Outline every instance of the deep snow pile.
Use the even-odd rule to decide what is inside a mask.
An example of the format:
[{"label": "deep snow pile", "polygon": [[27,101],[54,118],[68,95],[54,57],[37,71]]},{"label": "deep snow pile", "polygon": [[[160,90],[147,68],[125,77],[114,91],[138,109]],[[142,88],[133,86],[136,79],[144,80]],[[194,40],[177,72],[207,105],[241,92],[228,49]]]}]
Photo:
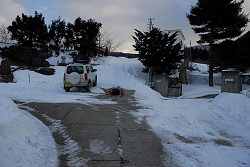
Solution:
[{"label": "deep snow pile", "polygon": [[[202,85],[207,85],[207,84],[209,80],[208,70],[208,66],[203,64],[198,63],[194,63],[193,65],[192,63],[192,67],[195,69],[191,72],[189,72],[188,78],[189,84],[196,84],[198,83],[199,85],[204,84]],[[214,85],[220,85],[221,83],[221,73],[214,73],[213,76],[214,79],[213,80]]]},{"label": "deep snow pile", "polygon": [[[132,113],[138,117],[138,122],[141,120],[146,119],[154,132],[161,138],[166,152],[172,154],[175,161],[182,166],[242,166],[249,165],[250,147],[250,127],[248,123],[249,121],[249,105],[250,100],[243,95],[240,95],[236,100],[232,101],[232,94],[230,98],[224,92],[213,100],[203,99],[169,99],[169,100],[148,98],[143,104],[149,109],[142,109],[138,112],[134,112]],[[237,110],[233,110],[235,105],[242,105],[239,114]],[[224,102],[228,102],[226,107]],[[153,100],[153,104],[149,102]],[[228,108],[232,108],[229,112]],[[165,162],[169,162],[167,158]]]},{"label": "deep snow pile", "polygon": [[58,162],[57,157],[57,152],[55,142],[49,130],[40,120],[36,119],[28,113],[24,111],[19,110],[16,104],[8,98],[4,97],[1,94],[0,99],[0,142],[0,166],[10,167],[11,166],[57,166]]},{"label": "deep snow pile", "polygon": [[[156,134],[161,138],[164,149],[168,155],[172,155],[175,162],[180,166],[250,166],[250,127],[249,123],[250,117],[249,113],[250,109],[250,99],[243,94],[220,93],[220,86],[210,87],[206,84],[197,80],[190,85],[183,85],[183,96],[176,98],[165,98],[145,85],[147,75],[141,72],[143,65],[136,59],[106,57],[100,58],[93,63],[97,64],[101,64],[94,67],[98,70],[98,85],[91,90],[91,93],[85,93],[80,89],[72,89],[71,92],[65,92],[63,88],[63,77],[64,67],[55,66],[56,73],[52,76],[46,76],[27,70],[17,70],[14,74],[16,83],[0,83],[0,94],[13,100],[18,100],[24,102],[41,102],[62,103],[66,102],[85,103],[98,103],[107,104],[115,102],[107,100],[96,100],[94,96],[105,92],[100,88],[108,88],[120,86],[125,89],[131,89],[135,90],[135,96],[139,105],[144,107],[138,111],[129,112],[134,115],[137,123],[146,120]],[[198,68],[203,69],[199,72],[192,72],[192,75],[207,76],[206,69],[207,67],[203,65],[198,65]],[[198,97],[209,94],[220,94],[214,99],[194,99]],[[101,153],[106,150],[100,150],[100,142],[92,142],[92,148],[99,148],[95,151]],[[51,64],[57,64],[58,58],[53,57],[49,60]],[[71,58],[66,54],[68,62]],[[0,118],[0,120],[5,119],[6,115]],[[165,158],[166,165],[169,160]],[[34,154],[40,156],[39,152]],[[25,122],[29,122],[25,117]],[[70,141],[75,145],[74,141]],[[35,137],[37,132],[34,132]],[[1,132],[0,137],[3,137]],[[103,148],[108,148],[108,145]]]},{"label": "deep snow pile", "polygon": [[215,98],[214,103],[216,104],[225,111],[231,116],[237,119],[238,119],[239,122],[244,122],[250,126],[250,107],[249,98],[241,94],[223,93],[222,94]]}]

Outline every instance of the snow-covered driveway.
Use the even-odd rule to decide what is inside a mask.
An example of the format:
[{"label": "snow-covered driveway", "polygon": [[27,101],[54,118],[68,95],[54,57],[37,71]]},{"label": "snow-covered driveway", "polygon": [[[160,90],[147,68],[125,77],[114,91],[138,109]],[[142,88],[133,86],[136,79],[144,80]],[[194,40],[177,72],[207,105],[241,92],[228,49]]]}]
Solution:
[{"label": "snow-covered driveway", "polygon": [[[143,106],[143,109],[130,112],[138,119],[134,120],[138,123],[145,119],[151,128],[161,139],[166,153],[174,155],[174,161],[180,166],[250,166],[250,99],[243,94],[220,93],[220,86],[210,87],[203,83],[197,83],[189,85],[183,85],[183,96],[171,99],[165,98],[145,85],[146,74],[141,73],[142,65],[137,59],[132,59],[109,57],[101,58],[96,62],[101,65],[95,66],[98,70],[98,86],[92,90],[91,94],[79,92],[77,90],[67,93],[63,89],[62,80],[64,67],[55,66],[56,74],[52,76],[45,76],[26,70],[19,70],[14,73],[15,77],[16,83],[0,83],[0,93],[3,98],[8,98],[25,102],[76,103],[82,102],[85,104],[110,104],[109,100],[99,100],[94,97],[105,92],[100,88],[107,89],[116,86],[131,90],[135,90],[134,96],[138,102],[137,106]],[[220,94],[214,99],[194,99],[192,98],[202,96],[208,94]],[[193,75],[200,75],[204,76],[205,74],[201,72],[193,72]],[[31,81],[29,84],[28,73],[31,77]],[[11,152],[7,147],[4,151]],[[6,119],[1,114],[1,119]],[[2,123],[1,126],[6,126]]]}]

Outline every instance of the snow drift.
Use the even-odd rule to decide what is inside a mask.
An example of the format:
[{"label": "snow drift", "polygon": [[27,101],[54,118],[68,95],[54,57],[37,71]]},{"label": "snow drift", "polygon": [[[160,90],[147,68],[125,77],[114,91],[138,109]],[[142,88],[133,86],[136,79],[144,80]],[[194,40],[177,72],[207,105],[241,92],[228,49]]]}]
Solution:
[{"label": "snow drift", "polygon": [[[143,120],[147,121],[152,131],[158,135],[162,142],[166,155],[173,155],[173,160],[180,166],[250,166],[250,126],[249,122],[250,118],[250,99],[244,94],[221,93],[220,86],[209,87],[205,79],[208,75],[206,71],[207,66],[199,64],[198,67],[201,71],[190,74],[196,81],[188,85],[183,85],[183,96],[176,98],[166,98],[148,87],[145,83],[147,75],[141,72],[143,65],[136,59],[109,57],[100,58],[95,62],[98,75],[98,85],[91,90],[91,93],[86,93],[79,89],[74,89],[70,92],[65,92],[63,88],[63,75],[64,67],[56,66],[58,59],[60,62],[60,57],[51,57],[48,62],[55,65],[56,74],[52,76],[46,76],[27,70],[20,69],[14,72],[15,80],[16,83],[0,83],[0,124],[1,128],[0,135],[0,166],[35,166],[56,166],[57,162],[57,156],[54,140],[51,135],[47,127],[38,120],[23,110],[19,110],[11,100],[15,100],[23,102],[80,103],[84,102],[86,104],[92,103],[105,104],[109,104],[114,102],[105,99],[99,100],[94,96],[105,93],[102,88],[110,88],[119,86],[125,89],[130,89],[135,90],[135,96],[137,103],[143,109],[129,112],[135,117],[135,121],[139,123]],[[83,150],[90,149],[96,154],[101,154],[106,151],[110,151],[108,145],[103,145],[102,141],[91,141],[91,148],[80,148]],[[220,94],[214,99],[198,99],[197,97],[203,96],[209,94]],[[67,62],[71,60],[70,56],[64,52]],[[168,159],[162,154],[163,159],[167,165]],[[74,141],[68,143],[74,146]],[[51,136],[48,138],[44,139],[43,136]],[[29,83],[28,73],[31,77]],[[249,88],[244,90],[247,93]]]},{"label": "snow drift", "polygon": [[57,157],[57,152],[55,142],[49,130],[40,120],[36,119],[28,113],[24,111],[18,109],[17,105],[12,101],[8,98],[0,96],[0,130],[1,128],[0,135],[0,166],[10,167],[11,166],[57,166],[58,162]]}]

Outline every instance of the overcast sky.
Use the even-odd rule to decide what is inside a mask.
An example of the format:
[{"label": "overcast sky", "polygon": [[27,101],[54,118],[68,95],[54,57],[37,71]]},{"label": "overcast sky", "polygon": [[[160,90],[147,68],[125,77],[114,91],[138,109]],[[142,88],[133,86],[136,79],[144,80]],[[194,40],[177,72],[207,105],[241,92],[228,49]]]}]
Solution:
[{"label": "overcast sky", "polygon": [[[197,45],[196,41],[199,39],[198,35],[194,33],[185,15],[190,12],[190,8],[196,4],[197,0],[0,0],[0,22],[4,23],[7,27],[14,21],[17,15],[23,14],[30,16],[30,15],[34,16],[35,11],[41,12],[44,17],[48,26],[53,19],[58,19],[59,15],[67,22],[75,23],[73,22],[77,17],[81,17],[83,20],[94,19],[98,22],[102,23],[102,32],[106,31],[109,32],[111,38],[114,38],[116,42],[124,41],[122,45],[116,50],[125,52],[134,53],[134,48],[131,46],[135,43],[131,36],[134,35],[134,29],[137,29],[141,31],[147,31],[149,22],[149,18],[154,18],[153,22],[154,26],[163,30],[181,29],[186,39],[185,44],[189,47],[191,39],[193,45]],[[243,9],[246,14],[250,12],[250,0],[244,0]],[[245,31],[250,31],[250,26],[249,24]]]}]

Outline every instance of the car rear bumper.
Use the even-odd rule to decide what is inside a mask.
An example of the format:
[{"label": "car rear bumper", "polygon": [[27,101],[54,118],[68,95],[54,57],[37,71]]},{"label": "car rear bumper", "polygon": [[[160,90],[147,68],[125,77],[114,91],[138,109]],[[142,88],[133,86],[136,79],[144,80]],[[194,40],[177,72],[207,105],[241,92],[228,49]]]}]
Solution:
[{"label": "car rear bumper", "polygon": [[88,83],[86,82],[81,82],[76,84],[72,84],[68,82],[64,82],[64,87],[71,87],[69,88],[74,87],[83,87],[88,86]]}]

